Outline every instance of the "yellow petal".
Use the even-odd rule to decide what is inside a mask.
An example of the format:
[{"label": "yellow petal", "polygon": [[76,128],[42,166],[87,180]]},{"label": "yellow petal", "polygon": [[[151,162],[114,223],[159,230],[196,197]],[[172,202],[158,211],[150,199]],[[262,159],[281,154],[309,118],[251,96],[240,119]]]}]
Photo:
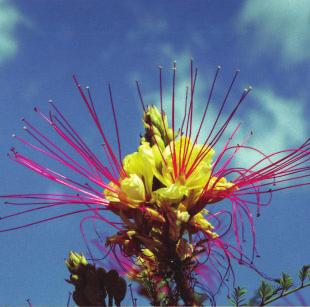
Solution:
[{"label": "yellow petal", "polygon": [[214,190],[225,190],[230,188],[234,186],[234,183],[227,181],[227,179],[225,177],[221,177],[219,180],[217,176],[216,178],[215,176],[211,178],[209,184],[208,183],[208,188]]},{"label": "yellow petal", "polygon": [[141,179],[138,175],[134,174],[130,174],[129,177],[125,178],[121,181],[121,190],[130,200],[137,201],[144,201],[145,199],[145,190],[143,181]]},{"label": "yellow petal", "polygon": [[179,210],[177,210],[177,220],[181,221],[185,223],[188,222],[188,221],[190,217],[189,213],[187,211],[183,211],[183,212]]},{"label": "yellow petal", "polygon": [[140,178],[144,180],[145,187],[146,193],[150,195],[152,191],[152,185],[155,166],[155,159],[154,154],[148,142],[144,142],[138,149],[138,152],[133,153],[126,156],[123,161],[123,166],[126,174],[137,174]]},{"label": "yellow petal", "polygon": [[159,203],[162,201],[169,203],[178,203],[182,201],[184,197],[188,195],[188,189],[186,186],[175,184],[171,184],[169,187],[165,188],[161,188],[153,192],[155,199],[159,201]]},{"label": "yellow petal", "polygon": [[153,252],[151,250],[144,248],[143,250],[142,248],[142,253],[147,257],[153,259],[151,260],[155,260],[155,256]]},{"label": "yellow petal", "polygon": [[197,213],[193,218],[193,222],[195,226],[200,228],[204,230],[210,230],[214,228],[210,222],[206,219],[202,213]]},{"label": "yellow petal", "polygon": [[161,222],[165,222],[165,220],[163,216],[157,211],[151,208],[147,207],[145,209],[147,213],[148,214],[152,217],[150,218],[153,218],[158,221]]},{"label": "yellow petal", "polygon": [[[111,182],[108,184],[110,188],[111,186],[111,190],[107,189],[104,190],[103,194],[104,194],[106,199],[112,202],[119,202],[119,196],[118,198],[119,188],[115,183]],[[114,192],[114,190],[117,191],[118,191],[118,192]]]}]

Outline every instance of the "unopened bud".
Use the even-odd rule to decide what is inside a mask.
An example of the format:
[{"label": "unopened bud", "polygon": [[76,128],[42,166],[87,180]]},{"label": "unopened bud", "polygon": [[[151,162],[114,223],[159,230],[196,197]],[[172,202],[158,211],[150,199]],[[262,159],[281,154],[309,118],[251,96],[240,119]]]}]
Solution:
[{"label": "unopened bud", "polygon": [[[145,128],[145,132],[144,139],[152,145],[153,145],[157,142],[160,147],[162,147],[162,142],[165,147],[171,141],[173,136],[172,129],[168,127],[168,120],[166,114],[161,114],[156,106],[148,106],[148,107],[144,114],[143,119],[143,123]],[[156,141],[153,139],[156,138]]]},{"label": "unopened bud", "polygon": [[68,260],[67,258],[65,261],[66,265],[68,268],[70,272],[75,272],[82,266],[86,266],[88,263],[85,257],[81,254],[71,251],[69,254]]}]

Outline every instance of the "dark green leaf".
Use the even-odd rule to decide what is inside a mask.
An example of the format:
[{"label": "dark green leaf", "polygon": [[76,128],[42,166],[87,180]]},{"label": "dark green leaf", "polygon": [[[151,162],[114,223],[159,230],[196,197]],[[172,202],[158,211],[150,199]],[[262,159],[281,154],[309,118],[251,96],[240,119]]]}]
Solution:
[{"label": "dark green leaf", "polygon": [[260,296],[263,300],[264,301],[268,300],[274,293],[274,290],[272,286],[266,282],[265,281],[261,281],[261,286],[260,284],[259,292],[258,292]]},{"label": "dark green leaf", "polygon": [[302,285],[306,279],[310,277],[310,265],[304,265],[299,272],[299,277],[301,281]]},{"label": "dark green leaf", "polygon": [[244,288],[240,288],[239,286],[235,288],[234,287],[234,291],[232,295],[232,298],[229,299],[231,303],[235,306],[243,306],[242,303],[245,299],[245,296],[244,296],[247,292],[248,291]]},{"label": "dark green leaf", "polygon": [[283,290],[288,290],[293,284],[292,278],[287,274],[286,273],[282,273],[282,276],[280,280],[279,279],[279,284],[282,286]]}]

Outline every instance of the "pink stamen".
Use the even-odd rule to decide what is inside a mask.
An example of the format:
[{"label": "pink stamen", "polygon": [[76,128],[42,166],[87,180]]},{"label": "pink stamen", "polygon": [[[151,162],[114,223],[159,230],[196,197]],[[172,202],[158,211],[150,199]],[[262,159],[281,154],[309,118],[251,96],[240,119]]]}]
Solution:
[{"label": "pink stamen", "polygon": [[[118,126],[116,116],[114,103],[112,95],[112,92],[110,84],[108,85],[110,101],[113,115],[114,124],[116,132],[117,138],[118,148],[119,158],[119,162],[122,166],[122,156],[121,149],[120,138]],[[123,171],[124,173],[124,170]]]}]

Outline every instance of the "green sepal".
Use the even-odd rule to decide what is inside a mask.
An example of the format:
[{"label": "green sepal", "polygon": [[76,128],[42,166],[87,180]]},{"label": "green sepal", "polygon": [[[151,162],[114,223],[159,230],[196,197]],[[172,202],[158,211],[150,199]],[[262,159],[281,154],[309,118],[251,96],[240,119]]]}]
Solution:
[{"label": "green sepal", "polygon": [[299,272],[299,277],[302,285],[304,284],[305,280],[310,278],[310,265],[304,265]]},{"label": "green sepal", "polygon": [[258,290],[259,295],[262,299],[264,301],[268,300],[274,293],[274,290],[272,286],[266,282],[262,280],[260,286]]},{"label": "green sepal", "polygon": [[293,284],[293,280],[292,279],[288,274],[284,273],[282,273],[282,276],[278,282],[281,286],[283,290],[287,291]]}]

